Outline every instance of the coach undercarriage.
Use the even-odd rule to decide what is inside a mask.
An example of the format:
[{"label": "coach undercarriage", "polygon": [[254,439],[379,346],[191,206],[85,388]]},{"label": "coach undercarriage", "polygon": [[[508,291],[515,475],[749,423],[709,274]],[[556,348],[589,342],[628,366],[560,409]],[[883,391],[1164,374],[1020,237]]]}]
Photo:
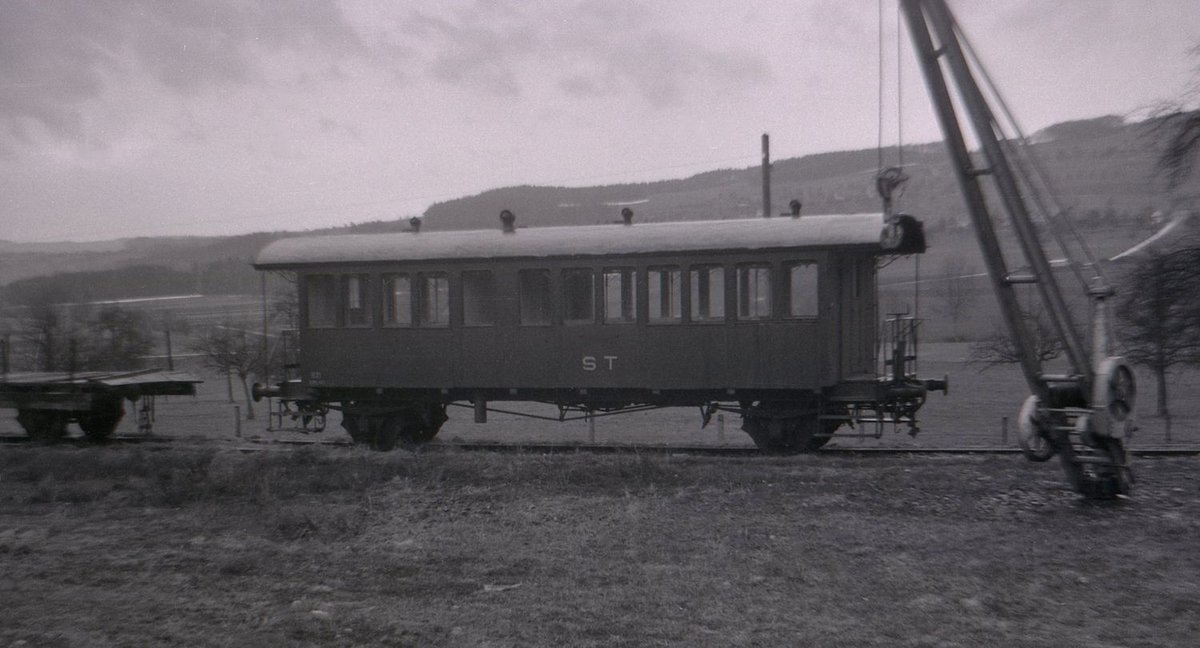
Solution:
[{"label": "coach undercarriage", "polygon": [[[295,417],[322,418],[329,409],[342,411],[342,426],[355,442],[381,450],[421,444],[433,440],[448,417],[448,407],[472,408],[476,423],[485,423],[490,412],[561,422],[679,407],[698,407],[705,427],[719,411],[739,415],[743,429],[761,450],[779,455],[815,451],[825,445],[844,424],[856,429],[855,436],[881,436],[886,429],[905,430],[913,436],[919,431],[916,415],[930,390],[946,390],[945,380],[895,381],[881,379],[841,383],[822,390],[732,390],[572,389],[449,389],[307,388],[295,381],[270,388],[255,385],[255,397],[277,398]],[[553,416],[495,405],[520,402],[546,405],[558,410]]]}]

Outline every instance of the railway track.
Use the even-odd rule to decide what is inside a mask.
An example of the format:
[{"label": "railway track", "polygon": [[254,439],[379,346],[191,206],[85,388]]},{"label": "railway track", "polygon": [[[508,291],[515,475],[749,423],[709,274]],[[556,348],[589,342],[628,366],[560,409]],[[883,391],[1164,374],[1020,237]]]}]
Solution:
[{"label": "railway track", "polygon": [[[420,447],[421,452],[467,451],[474,452],[551,454],[585,453],[604,454],[690,455],[698,456],[737,457],[763,456],[761,451],[752,446],[736,446],[600,444],[557,443],[435,442]],[[245,452],[259,451],[272,447],[284,448],[317,447],[350,448],[355,444],[347,440],[270,439],[262,438],[245,439],[179,438],[160,436],[117,436],[107,440],[106,445],[139,445],[144,444],[161,447],[183,444],[206,445],[224,444]],[[831,446],[820,450],[820,454],[853,455],[1020,455],[1019,448],[985,447],[931,447],[927,448],[895,447],[860,448]],[[1161,446],[1131,449],[1132,454],[1141,457],[1170,456],[1200,456],[1200,447]],[[22,435],[0,435],[0,446],[28,446],[31,439]],[[61,446],[86,447],[97,445],[82,437],[73,437],[60,441]]]}]

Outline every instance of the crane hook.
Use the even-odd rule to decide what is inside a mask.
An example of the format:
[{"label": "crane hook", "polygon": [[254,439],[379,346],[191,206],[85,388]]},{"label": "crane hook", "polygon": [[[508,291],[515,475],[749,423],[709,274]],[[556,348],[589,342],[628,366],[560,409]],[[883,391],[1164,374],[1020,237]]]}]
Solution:
[{"label": "crane hook", "polygon": [[876,188],[883,201],[883,208],[885,220],[891,221],[893,214],[893,206],[894,200],[899,198],[903,193],[904,186],[910,178],[901,167],[892,166],[881,170],[876,177]]}]

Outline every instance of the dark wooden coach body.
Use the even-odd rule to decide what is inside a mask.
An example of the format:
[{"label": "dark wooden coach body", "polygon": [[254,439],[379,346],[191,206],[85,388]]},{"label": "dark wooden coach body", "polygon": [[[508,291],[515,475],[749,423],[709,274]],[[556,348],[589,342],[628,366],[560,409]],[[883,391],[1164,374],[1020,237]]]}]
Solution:
[{"label": "dark wooden coach body", "polygon": [[[762,429],[748,430],[762,446],[784,451],[821,444],[812,435],[824,438],[859,402],[875,406],[887,399],[887,388],[877,377],[878,319],[875,284],[877,257],[924,251],[919,222],[908,218],[887,234],[880,214],[742,220],[303,237],[277,241],[260,252],[255,268],[296,272],[301,313],[299,381],[266,392],[290,400],[342,409],[346,427],[356,439],[381,447],[430,439],[441,425],[447,403],[471,402],[481,418],[489,401],[541,401],[589,412],[633,407],[696,405],[737,410]],[[799,421],[820,418],[826,423],[791,433]]]}]

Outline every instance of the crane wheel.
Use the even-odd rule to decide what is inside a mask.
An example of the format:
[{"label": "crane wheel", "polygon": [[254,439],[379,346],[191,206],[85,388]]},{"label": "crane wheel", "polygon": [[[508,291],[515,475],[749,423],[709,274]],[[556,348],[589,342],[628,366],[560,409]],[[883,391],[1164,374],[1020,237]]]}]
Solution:
[{"label": "crane wheel", "polygon": [[1043,462],[1048,460],[1056,454],[1057,450],[1043,431],[1045,423],[1041,419],[1039,414],[1040,400],[1036,395],[1031,395],[1025,400],[1018,417],[1018,428],[1017,441],[1023,455],[1029,460],[1035,462]]},{"label": "crane wheel", "polygon": [[1097,434],[1114,438],[1128,438],[1135,428],[1135,409],[1137,394],[1137,388],[1133,371],[1122,357],[1108,357],[1101,364],[1096,374],[1092,402],[1096,417]]}]

